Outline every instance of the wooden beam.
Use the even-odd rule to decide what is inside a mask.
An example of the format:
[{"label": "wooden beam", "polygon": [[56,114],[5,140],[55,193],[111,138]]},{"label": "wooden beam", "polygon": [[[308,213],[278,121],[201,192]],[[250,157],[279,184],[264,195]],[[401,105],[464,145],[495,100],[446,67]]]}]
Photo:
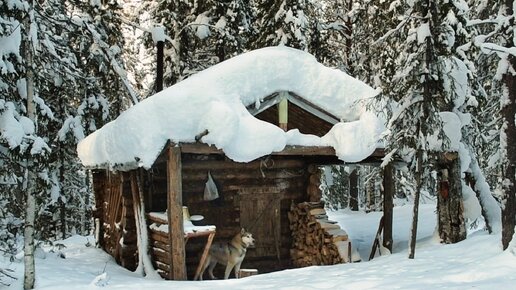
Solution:
[{"label": "wooden beam", "polygon": [[393,199],[395,192],[394,175],[393,171],[394,167],[391,162],[384,167],[383,172],[384,201],[383,202],[383,219],[384,223],[383,238],[383,246],[388,249],[392,252],[393,240],[392,234],[393,212]]},{"label": "wooden beam", "polygon": [[167,213],[169,229],[169,241],[171,257],[169,262],[172,269],[169,273],[168,278],[176,280],[187,280],[186,269],[183,216],[182,205],[182,182],[181,149],[176,146],[169,146],[167,154],[168,155],[167,168],[168,181],[167,182],[168,191],[167,198],[168,208]]},{"label": "wooden beam", "polygon": [[289,92],[288,96],[288,100],[294,104],[310,113],[327,122],[334,125],[340,121],[339,118],[318,106],[311,102],[292,92]]},{"label": "wooden beam", "polygon": [[354,167],[352,171],[349,176],[349,208],[353,211],[359,211],[358,194],[359,172],[358,167]]}]

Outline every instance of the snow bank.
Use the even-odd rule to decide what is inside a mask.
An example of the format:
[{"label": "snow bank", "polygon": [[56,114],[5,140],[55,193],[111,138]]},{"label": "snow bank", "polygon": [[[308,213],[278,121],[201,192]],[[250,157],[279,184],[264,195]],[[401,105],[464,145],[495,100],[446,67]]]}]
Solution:
[{"label": "snow bank", "polygon": [[[149,169],[168,140],[175,142],[194,142],[195,136],[207,129],[210,133],[202,138],[202,142],[214,145],[234,161],[247,162],[276,151],[281,151],[287,144],[304,146],[323,145],[333,146],[343,161],[356,162],[368,157],[374,149],[382,126],[374,114],[363,115],[367,112],[363,100],[373,97],[377,94],[376,90],[340,71],[323,66],[310,54],[287,47],[269,47],[246,53],[228,60],[199,73],[141,102],[120,115],[116,120],[109,123],[86,138],[78,146],[78,153],[83,165],[90,167],[115,167],[129,169],[142,166]],[[326,137],[306,136],[298,132],[284,132],[278,127],[255,118],[247,111],[246,106],[259,107],[264,99],[274,93],[284,91],[292,92],[347,122],[337,124]]]}]

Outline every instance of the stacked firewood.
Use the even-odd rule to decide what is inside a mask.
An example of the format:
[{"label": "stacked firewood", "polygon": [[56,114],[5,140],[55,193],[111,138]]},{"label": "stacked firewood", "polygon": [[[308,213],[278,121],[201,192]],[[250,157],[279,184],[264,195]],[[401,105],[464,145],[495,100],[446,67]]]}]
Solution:
[{"label": "stacked firewood", "polygon": [[348,235],[336,222],[329,220],[325,210],[323,202],[304,202],[299,204],[291,206],[291,210],[288,215],[293,239],[293,245],[290,251],[292,262],[295,267],[302,267],[314,265],[330,265],[342,263],[348,261]]}]

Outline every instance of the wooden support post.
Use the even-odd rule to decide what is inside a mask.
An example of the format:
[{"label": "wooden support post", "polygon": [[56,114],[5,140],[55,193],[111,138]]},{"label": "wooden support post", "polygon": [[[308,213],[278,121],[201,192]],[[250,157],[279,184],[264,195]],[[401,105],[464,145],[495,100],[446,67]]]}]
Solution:
[{"label": "wooden support post", "polygon": [[383,220],[384,224],[383,237],[383,246],[388,249],[392,252],[393,241],[392,234],[393,212],[393,197],[395,193],[394,173],[392,164],[389,164],[384,167],[383,172],[383,185],[384,189],[383,212]]},{"label": "wooden support post", "polygon": [[349,198],[349,208],[353,211],[358,211],[359,209],[359,204],[358,200],[359,196],[358,191],[358,177],[359,179],[358,172],[359,171],[358,167],[354,167],[349,177],[349,193],[350,191]]},{"label": "wooden support post", "polygon": [[278,104],[278,113],[279,127],[285,131],[289,130],[288,129],[288,92],[281,92],[280,95],[281,100]]},{"label": "wooden support post", "polygon": [[194,280],[198,280],[203,267],[206,262],[206,259],[208,255],[209,251],[210,248],[215,235],[215,232],[213,232],[209,234],[204,250],[194,276]]},{"label": "wooden support post", "polygon": [[168,177],[167,182],[168,189],[167,200],[168,206],[167,213],[169,229],[170,265],[169,279],[180,280],[187,280],[185,256],[184,231],[183,221],[182,200],[182,191],[181,152],[180,148],[170,145],[168,149],[167,173]]},{"label": "wooden support post", "polygon": [[157,47],[157,66],[156,71],[157,69],[156,78],[156,92],[159,92],[163,90],[163,84],[164,64],[164,41],[157,41],[156,45]]}]

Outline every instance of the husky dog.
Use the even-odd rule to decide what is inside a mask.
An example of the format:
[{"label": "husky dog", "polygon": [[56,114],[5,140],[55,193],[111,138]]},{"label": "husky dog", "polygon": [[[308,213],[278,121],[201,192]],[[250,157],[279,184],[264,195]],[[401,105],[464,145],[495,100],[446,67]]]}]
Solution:
[{"label": "husky dog", "polygon": [[248,247],[253,247],[255,241],[251,233],[247,232],[243,227],[240,232],[234,236],[230,242],[226,243],[214,243],[211,247],[205,263],[198,279],[202,281],[204,272],[208,267],[208,272],[211,279],[217,279],[213,274],[213,269],[218,263],[226,265],[224,279],[228,279],[231,271],[234,267],[235,278],[239,278],[239,272],[241,264],[243,261]]}]

